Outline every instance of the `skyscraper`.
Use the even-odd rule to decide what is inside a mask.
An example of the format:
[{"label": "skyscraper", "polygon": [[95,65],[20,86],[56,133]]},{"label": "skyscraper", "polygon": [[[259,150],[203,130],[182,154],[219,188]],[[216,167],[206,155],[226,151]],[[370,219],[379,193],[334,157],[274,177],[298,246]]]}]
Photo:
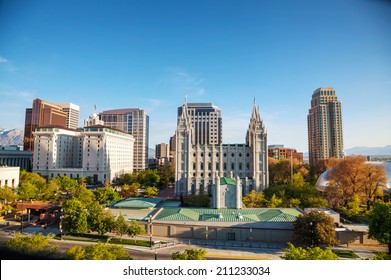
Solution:
[{"label": "skyscraper", "polygon": [[135,108],[128,108],[126,109],[121,109],[109,110],[99,113],[99,118],[103,121],[106,126],[128,132],[132,134],[135,140],[134,147],[134,162],[133,160],[134,167],[134,171],[138,171],[147,169],[148,163],[148,154],[149,132],[149,117],[143,109]]},{"label": "skyscraper", "polygon": [[341,103],[337,97],[334,89],[329,87],[330,88],[319,88],[315,90],[312,96],[311,105],[307,119],[308,127],[309,160],[311,165],[317,164],[318,160],[330,158],[332,157],[339,158],[343,156],[343,139],[342,124]]},{"label": "skyscraper", "polygon": [[37,98],[38,99],[33,100],[32,108],[27,108],[26,111],[25,121],[24,138],[24,150],[29,150],[33,151],[34,147],[34,143],[33,132],[36,128],[44,126],[54,126],[66,128],[67,126],[67,113],[63,111],[62,106],[44,101]]},{"label": "skyscraper", "polygon": [[72,129],[77,129],[79,126],[79,115],[80,107],[77,105],[70,103],[61,103],[59,104],[62,108],[63,112],[67,113],[67,126],[65,127]]},{"label": "skyscraper", "polygon": [[[216,106],[211,103],[187,103],[187,109],[193,132],[192,145],[217,145],[222,144],[222,123],[221,110]],[[178,107],[178,123],[182,114],[183,106]]]}]

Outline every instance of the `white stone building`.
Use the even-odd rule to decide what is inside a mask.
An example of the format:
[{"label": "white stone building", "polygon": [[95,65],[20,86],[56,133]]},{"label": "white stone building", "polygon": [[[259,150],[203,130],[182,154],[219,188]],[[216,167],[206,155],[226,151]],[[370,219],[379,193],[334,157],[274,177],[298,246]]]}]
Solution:
[{"label": "white stone building", "polygon": [[0,166],[0,187],[8,186],[9,187],[15,190],[16,189],[18,188],[19,184],[20,167],[14,167]]},{"label": "white stone building", "polygon": [[216,184],[216,174],[220,177],[229,177],[234,178],[239,177],[244,195],[251,190],[261,191],[268,187],[268,163],[267,134],[254,100],[254,105],[246,138],[246,144],[195,145],[192,139],[198,139],[193,135],[195,131],[189,111],[186,102],[182,107],[181,113],[178,117],[176,136],[176,153],[175,190],[176,196],[185,196],[202,193],[212,194],[212,186]]},{"label": "white stone building", "polygon": [[33,172],[38,173],[49,178],[53,178],[57,176],[65,176],[76,179],[83,177],[92,177],[94,182],[103,182],[107,179],[111,181],[121,174],[133,172],[133,150],[134,140],[133,136],[128,133],[99,125],[84,128],[83,130],[72,130],[61,128],[38,128],[34,133],[35,143],[34,141]]}]

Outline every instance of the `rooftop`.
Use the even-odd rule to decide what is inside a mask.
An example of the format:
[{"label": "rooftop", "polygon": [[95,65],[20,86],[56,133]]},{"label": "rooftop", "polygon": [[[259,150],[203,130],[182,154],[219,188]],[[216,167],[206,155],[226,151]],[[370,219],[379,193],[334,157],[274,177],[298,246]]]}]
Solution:
[{"label": "rooftop", "polygon": [[197,221],[220,222],[294,222],[302,212],[294,208],[272,208],[268,209],[264,208],[240,209],[219,209],[197,208],[173,208],[169,209],[163,209],[155,218],[155,220],[166,221]]}]

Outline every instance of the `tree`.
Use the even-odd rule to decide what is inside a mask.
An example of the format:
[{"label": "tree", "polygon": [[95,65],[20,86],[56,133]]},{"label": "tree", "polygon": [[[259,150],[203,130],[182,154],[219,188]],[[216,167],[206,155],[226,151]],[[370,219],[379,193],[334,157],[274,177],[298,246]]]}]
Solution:
[{"label": "tree", "polygon": [[21,200],[27,200],[36,199],[38,195],[38,187],[33,183],[29,181],[25,180],[18,188],[18,195]]},{"label": "tree", "polygon": [[313,247],[325,245],[328,246],[334,246],[337,242],[335,235],[335,227],[334,220],[322,212],[315,211],[315,210],[303,215],[300,215],[294,223],[293,236],[293,244],[297,246],[306,247]]},{"label": "tree", "polygon": [[115,225],[116,221],[111,212],[107,211],[102,211],[95,221],[95,226],[91,229],[96,231],[101,235],[103,235],[109,232],[111,232],[115,229]]},{"label": "tree", "polygon": [[369,213],[370,213],[369,232],[368,234],[369,238],[372,238],[383,244],[387,244],[388,246],[389,254],[391,254],[391,204],[379,203],[375,204],[372,208]]},{"label": "tree", "polygon": [[366,179],[364,183],[364,186],[365,202],[367,206],[367,210],[370,210],[370,206],[375,200],[379,196],[383,195],[381,188],[386,186],[387,178],[385,167],[383,166],[368,164],[368,163],[364,166],[363,170]]},{"label": "tree", "polygon": [[72,233],[88,233],[90,229],[88,222],[88,213],[85,211],[80,211],[82,212],[77,212],[71,215],[67,216],[64,217],[63,220],[62,224],[64,229],[65,230]]},{"label": "tree", "polygon": [[243,197],[242,200],[246,207],[251,208],[259,208],[263,206],[263,204],[265,201],[263,194],[264,193],[258,192],[254,191],[256,190],[251,190],[249,194]]},{"label": "tree", "polygon": [[160,177],[159,183],[159,187],[162,188],[166,188],[172,183],[174,183],[175,179],[175,173],[171,170],[170,166],[164,165],[162,165],[158,167],[157,172]]},{"label": "tree", "polygon": [[202,194],[198,194],[200,195],[191,195],[184,198],[183,199],[183,205],[181,206],[192,207],[209,207],[209,204],[210,200],[208,196],[209,195]]},{"label": "tree", "polygon": [[5,205],[8,202],[12,202],[16,200],[17,199],[17,195],[11,188],[6,185],[4,187],[0,187],[0,200],[4,201]]},{"label": "tree", "polygon": [[145,196],[150,197],[156,197],[158,195],[159,191],[156,187],[149,187],[151,186],[147,187],[144,191]]},{"label": "tree", "polygon": [[110,186],[104,186],[104,187],[96,189],[97,190],[93,191],[95,198],[96,202],[97,201],[101,204],[105,204],[109,201],[113,200],[117,201],[120,200],[120,195]]},{"label": "tree", "polygon": [[271,208],[276,208],[281,206],[283,201],[282,198],[277,197],[274,193],[271,198],[266,202],[268,207]]},{"label": "tree", "polygon": [[76,245],[66,250],[65,254],[64,254],[66,259],[75,260],[83,260],[85,257],[85,252],[84,248],[78,245]]},{"label": "tree", "polygon": [[[129,225],[127,234],[132,238],[134,238],[139,235],[145,234],[145,228],[139,224],[136,220],[132,220],[132,221]],[[135,242],[136,244],[136,240],[135,238]]]},{"label": "tree", "polygon": [[126,222],[122,214],[120,214],[117,219],[115,223],[115,227],[114,232],[120,235],[120,239],[122,243],[122,237],[123,235],[128,233],[129,229],[129,225]]},{"label": "tree", "polygon": [[285,253],[281,258],[285,260],[337,260],[338,256],[329,249],[323,250],[319,247],[309,248],[305,249],[301,247],[296,247],[292,244],[288,242],[288,247],[284,249]]},{"label": "tree", "polygon": [[138,196],[139,194],[138,188],[139,189],[141,185],[138,183],[134,183],[130,185],[126,184],[123,185],[120,192],[120,195],[125,198],[130,197]]},{"label": "tree", "polygon": [[33,255],[45,257],[49,257],[57,252],[57,248],[49,244],[50,240],[54,237],[51,235],[45,236],[40,233],[38,234],[25,236],[20,233],[15,233],[15,237],[6,242],[6,247],[10,250],[20,253],[24,255]]},{"label": "tree", "polygon": [[100,242],[95,245],[89,245],[84,248],[77,245],[67,250],[65,254],[68,259],[79,260],[130,260],[132,259],[126,250],[121,246],[104,244]]},{"label": "tree", "polygon": [[[367,204],[367,209],[369,209],[370,205],[376,198],[378,196],[382,194],[381,187],[386,185],[387,178],[385,172],[384,166],[373,166],[372,164],[366,163],[365,157],[361,156],[348,156],[338,162],[338,164],[331,169],[328,174],[328,178],[330,181],[330,186],[340,188],[338,189],[340,200],[339,205],[347,207],[348,203],[353,201],[355,195],[359,197],[361,202]],[[327,191],[336,191],[331,188],[325,190]],[[333,197],[333,195],[326,195],[329,197]]]},{"label": "tree", "polygon": [[172,255],[172,259],[175,260],[205,260],[206,258],[207,251],[204,249],[187,249],[182,253],[178,252],[174,252]]}]

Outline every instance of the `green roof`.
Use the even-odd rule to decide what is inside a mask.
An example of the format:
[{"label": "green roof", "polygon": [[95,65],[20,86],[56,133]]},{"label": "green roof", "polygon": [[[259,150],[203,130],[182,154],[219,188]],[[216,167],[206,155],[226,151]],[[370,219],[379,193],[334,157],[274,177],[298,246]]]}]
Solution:
[{"label": "green roof", "polygon": [[161,199],[157,198],[128,198],[126,199],[121,201],[117,203],[112,207],[116,208],[152,208],[154,207],[161,202]]},{"label": "green roof", "polygon": [[196,208],[182,208],[168,209],[164,208],[157,216],[154,220],[181,221],[200,221],[223,222],[293,222],[302,213],[294,208],[288,209],[284,208],[278,209],[269,209],[265,208],[259,209],[254,208],[236,209],[218,209]]},{"label": "green roof", "polygon": [[232,178],[226,177],[221,177],[220,180],[220,185],[235,185],[236,187],[236,183]]}]

